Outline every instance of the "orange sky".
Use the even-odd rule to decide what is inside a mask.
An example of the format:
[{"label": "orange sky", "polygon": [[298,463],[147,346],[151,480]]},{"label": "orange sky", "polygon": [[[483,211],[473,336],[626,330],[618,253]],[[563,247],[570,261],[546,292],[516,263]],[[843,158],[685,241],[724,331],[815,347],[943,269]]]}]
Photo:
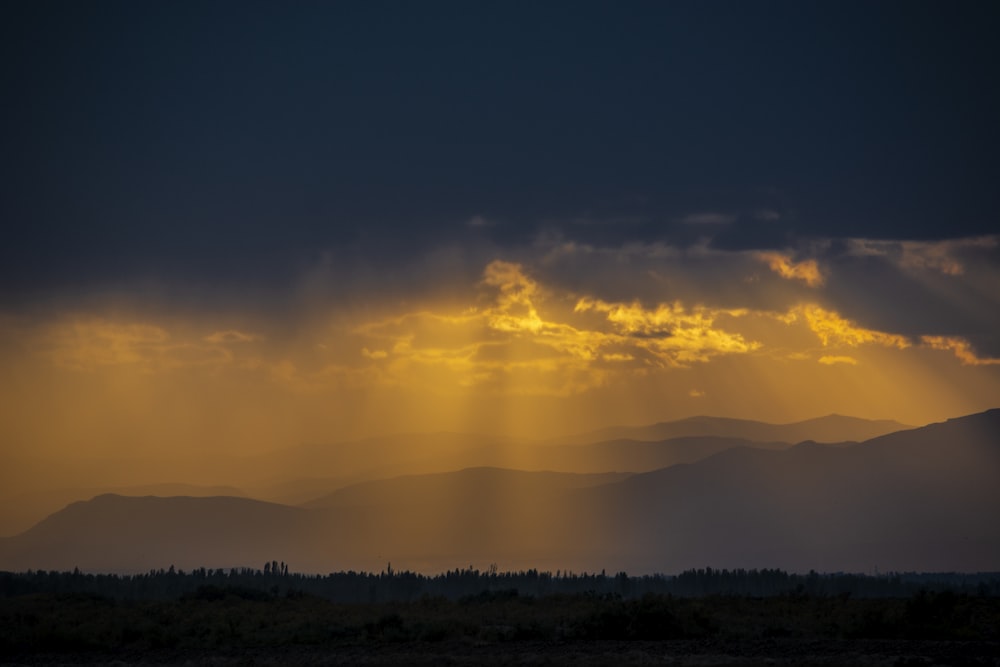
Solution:
[{"label": "orange sky", "polygon": [[[641,423],[705,414],[787,422],[834,412],[920,424],[994,407],[1000,394],[1000,360],[978,352],[968,339],[936,329],[905,333],[875,326],[843,314],[826,291],[843,276],[836,263],[775,252],[697,255],[658,248],[621,249],[611,258],[577,247],[554,247],[527,257],[482,260],[471,279],[441,277],[406,293],[360,294],[344,305],[313,296],[310,285],[335,277],[314,266],[303,279],[297,308],[278,316],[264,307],[188,310],[157,303],[106,299],[5,315],[0,322],[2,440],[5,454],[176,455],[200,452],[249,454],[307,442],[328,442],[385,433],[445,430],[533,437],[570,433],[612,424]],[[932,248],[896,257],[896,268],[917,279],[956,284],[983,279],[946,250]],[[711,298],[703,281],[682,280],[708,262],[731,283]],[[589,253],[595,271],[592,281],[567,279],[567,262]],[[644,297],[615,298],[603,274],[629,280]],[[858,242],[869,258],[878,245]]]}]

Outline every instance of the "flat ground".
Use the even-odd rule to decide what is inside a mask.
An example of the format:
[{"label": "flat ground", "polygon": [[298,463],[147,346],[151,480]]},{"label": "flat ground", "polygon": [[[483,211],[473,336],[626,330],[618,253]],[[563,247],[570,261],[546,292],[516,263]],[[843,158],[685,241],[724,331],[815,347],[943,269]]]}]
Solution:
[{"label": "flat ground", "polygon": [[1000,643],[980,641],[870,640],[823,640],[769,639],[762,640],[720,641],[715,640],[520,642],[487,643],[479,642],[405,642],[374,646],[370,644],[332,647],[307,646],[261,647],[217,650],[124,650],[115,652],[59,653],[36,653],[0,656],[0,663],[11,665],[212,665],[222,667],[241,665],[444,665],[667,665],[690,666],[769,665],[794,666],[857,665],[872,666],[961,665],[1000,666]]}]

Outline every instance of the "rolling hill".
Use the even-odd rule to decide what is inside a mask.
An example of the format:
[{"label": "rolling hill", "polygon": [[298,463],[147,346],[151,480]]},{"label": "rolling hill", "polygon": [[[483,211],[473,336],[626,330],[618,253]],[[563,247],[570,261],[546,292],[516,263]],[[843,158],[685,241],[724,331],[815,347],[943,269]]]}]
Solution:
[{"label": "rolling hill", "polygon": [[58,487],[0,496],[0,504],[4,509],[0,513],[0,536],[7,536],[19,533],[29,528],[41,519],[73,502],[106,494],[113,494],[125,496],[189,496],[198,497],[225,496],[244,497],[248,495],[242,490],[232,486],[206,486],[176,483],[161,483],[155,484],[128,486],[70,487]]},{"label": "rolling hill", "polygon": [[71,569],[75,567],[91,571],[142,572],[172,565],[183,568],[208,567],[258,566],[286,551],[289,544],[302,548],[301,537],[313,532],[312,516],[306,510],[242,498],[226,497],[133,497],[105,494],[86,501],[73,503],[16,537],[0,540],[0,557],[5,569]]}]

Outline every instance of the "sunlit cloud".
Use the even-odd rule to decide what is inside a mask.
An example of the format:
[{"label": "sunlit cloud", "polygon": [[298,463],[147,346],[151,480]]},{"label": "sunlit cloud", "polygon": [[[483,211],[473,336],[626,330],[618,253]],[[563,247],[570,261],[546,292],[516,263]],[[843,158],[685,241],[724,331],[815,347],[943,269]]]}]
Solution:
[{"label": "sunlit cloud", "polygon": [[849,365],[857,365],[858,363],[857,359],[849,356],[844,356],[826,355],[819,358],[818,363],[826,365],[836,365],[840,364]]},{"label": "sunlit cloud", "polygon": [[820,340],[824,346],[841,346],[856,347],[866,344],[873,344],[904,349],[910,346],[910,342],[905,336],[864,328],[832,311],[813,304],[802,304],[791,309],[782,319],[787,323],[797,322],[801,319]]},{"label": "sunlit cloud", "polygon": [[811,287],[817,287],[824,284],[825,279],[816,260],[810,259],[799,262],[794,262],[789,255],[777,252],[760,252],[755,254],[756,259],[768,265],[771,270],[786,279],[801,281]]},{"label": "sunlit cloud", "polygon": [[[646,372],[707,362],[715,356],[748,353],[762,345],[720,326],[720,320],[742,318],[748,311],[736,309],[689,308],[679,302],[646,307],[637,302],[620,303],[579,296],[571,311],[555,306],[547,309],[547,301],[565,301],[568,295],[550,295],[520,264],[496,260],[485,267],[480,285],[490,299],[485,305],[454,314],[421,311],[363,324],[354,329],[354,333],[371,342],[362,347],[362,355],[378,364],[389,377],[419,377],[420,369],[435,368],[447,374],[433,376],[464,386],[502,386],[504,391],[564,394],[599,386],[613,374]],[[387,351],[385,355],[374,355],[374,349]]]},{"label": "sunlit cloud", "polygon": [[938,336],[925,336],[921,337],[922,344],[936,350],[950,351],[965,365],[976,366],[1000,364],[1000,358],[984,358],[977,355],[968,341],[960,337]]},{"label": "sunlit cloud", "polygon": [[[105,367],[130,367],[149,373],[180,368],[230,369],[234,372],[253,373],[291,391],[311,393],[354,387],[395,387],[451,393],[472,389],[501,394],[566,396],[595,389],[616,378],[639,377],[712,363],[716,358],[762,354],[774,359],[815,359],[822,365],[859,365],[856,356],[843,353],[852,348],[871,346],[902,350],[912,346],[909,337],[863,326],[827,306],[802,302],[779,312],[741,308],[718,308],[676,300],[669,302],[614,301],[546,286],[522,263],[497,260],[485,264],[477,285],[478,297],[472,301],[393,314],[370,320],[349,318],[333,329],[303,336],[309,343],[300,349],[271,344],[260,334],[234,329],[219,329],[206,336],[191,337],[161,324],[81,318],[61,320],[48,327],[38,346],[57,367],[90,371]],[[991,365],[998,361],[977,356],[965,339],[927,336],[920,339],[924,347],[951,351],[964,365]],[[825,353],[801,347],[801,334],[781,334],[782,324],[816,336]],[[802,274],[807,263],[792,263],[783,254],[778,258]]]},{"label": "sunlit cloud", "polygon": [[484,270],[483,283],[499,289],[495,307],[486,310],[486,314],[491,328],[501,331],[515,332],[522,331],[540,332],[547,324],[540,318],[533,302],[539,295],[539,284],[526,276],[519,265],[501,261],[493,261]]},{"label": "sunlit cloud", "polygon": [[[264,310],[233,313],[123,308],[117,303],[96,313],[52,311],[0,319],[0,416],[13,425],[7,441],[37,433],[50,414],[65,415],[66,426],[48,425],[39,439],[51,443],[107,443],[123,452],[134,446],[269,450],[286,444],[409,430],[477,430],[496,433],[567,432],[620,420],[653,421],[695,410],[713,415],[742,405],[742,417],[793,420],[830,412],[925,419],[982,407],[996,392],[1000,362],[971,344],[957,324],[943,337],[933,329],[895,329],[890,321],[868,319],[865,307],[845,311],[833,289],[814,292],[804,285],[775,278],[748,285],[740,280],[751,265],[768,274],[750,252],[708,249],[702,254],[663,245],[638,243],[631,246],[577,248],[583,267],[543,263],[545,248],[532,248],[531,258],[475,259],[454,291],[426,292],[422,284],[405,293],[358,292],[371,297],[351,304],[311,301],[301,313],[282,309],[279,321]],[[929,379],[938,373],[963,391],[944,397]],[[990,276],[980,262],[955,279],[964,283]],[[907,390],[894,395],[887,388],[892,380]]]},{"label": "sunlit cloud", "polygon": [[679,302],[671,304],[659,304],[654,308],[646,308],[638,303],[611,303],[582,297],[575,306],[574,312],[596,311],[604,314],[615,332],[635,346],[645,349],[665,365],[680,366],[693,362],[704,362],[717,355],[749,352],[761,347],[759,342],[746,340],[741,334],[725,331],[716,325],[716,320],[723,316],[738,318],[747,314],[746,309],[710,309],[703,307],[687,308]]},{"label": "sunlit cloud", "polygon": [[599,334],[578,329],[568,324],[545,318],[538,307],[546,299],[541,286],[514,263],[495,261],[486,266],[480,286],[493,297],[488,305],[450,314],[421,311],[359,325],[352,332],[364,339],[378,341],[380,350],[388,350],[384,355],[373,354],[366,345],[361,354],[378,363],[381,375],[375,376],[378,381],[432,383],[435,388],[489,386],[507,393],[548,393],[559,395],[581,391],[602,381],[604,370],[590,367],[602,345]]},{"label": "sunlit cloud", "polygon": [[[805,301],[777,307],[722,307],[691,298],[651,299],[650,294],[676,292],[672,263],[720,262],[734,257],[743,263],[729,275],[737,286],[728,303],[742,303],[744,291],[764,289],[757,283],[747,289],[737,280],[749,261],[760,261],[750,254],[718,252],[697,258],[663,245],[639,244],[632,248],[578,250],[602,256],[613,251],[630,253],[628,262],[649,284],[644,299],[619,300],[595,294],[601,285],[578,280],[572,287],[560,282],[559,267],[506,260],[487,261],[468,289],[442,300],[412,298],[394,307],[389,301],[367,309],[336,311],[298,321],[292,334],[264,336],[253,329],[218,326],[209,315],[196,321],[65,316],[34,328],[27,346],[57,369],[123,374],[133,371],[157,383],[156,375],[181,377],[193,382],[210,377],[268,389],[308,398],[405,392],[429,400],[485,400],[489,397],[575,397],[611,386],[622,387],[691,372],[677,395],[715,401],[723,395],[715,384],[700,385],[702,378],[745,357],[758,371],[806,373],[810,365],[875,368],[891,354],[914,346],[908,336],[845,317],[834,304]],[[991,366],[998,360],[978,356],[965,338],[915,335],[921,349],[947,350],[964,366]],[[663,263],[664,280],[638,257]],[[870,346],[863,356],[851,350]]]}]

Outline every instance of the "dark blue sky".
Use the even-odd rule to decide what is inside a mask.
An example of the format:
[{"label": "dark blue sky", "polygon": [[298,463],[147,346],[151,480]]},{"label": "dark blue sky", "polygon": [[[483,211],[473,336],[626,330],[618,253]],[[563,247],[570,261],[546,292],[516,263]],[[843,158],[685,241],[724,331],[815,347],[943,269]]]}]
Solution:
[{"label": "dark blue sky", "polygon": [[[5,2],[0,28],[3,103],[0,109],[0,285],[4,299],[153,278],[194,283],[281,284],[324,251],[355,252],[375,263],[397,261],[447,243],[488,242],[504,249],[529,245],[541,232],[608,246],[633,241],[694,242],[700,234],[684,218],[713,214],[729,221],[711,242],[721,248],[787,248],[817,238],[946,239],[997,232],[1000,203],[1000,85],[1000,4],[989,2],[755,2],[503,3],[53,2]],[[468,225],[476,216],[490,224]]]}]

